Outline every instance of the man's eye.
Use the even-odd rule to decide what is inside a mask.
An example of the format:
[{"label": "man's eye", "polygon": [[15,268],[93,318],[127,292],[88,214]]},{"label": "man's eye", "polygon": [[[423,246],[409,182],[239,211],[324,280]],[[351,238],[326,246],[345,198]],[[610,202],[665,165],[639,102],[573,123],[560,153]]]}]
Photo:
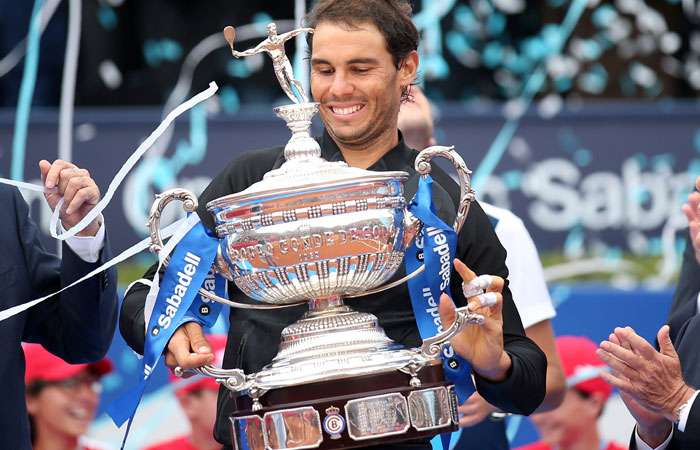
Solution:
[{"label": "man's eye", "polygon": [[362,74],[367,73],[371,70],[368,68],[356,68],[355,70],[356,72]]},{"label": "man's eye", "polygon": [[329,68],[320,68],[316,69],[316,72],[322,75],[329,75],[333,73],[333,69]]}]

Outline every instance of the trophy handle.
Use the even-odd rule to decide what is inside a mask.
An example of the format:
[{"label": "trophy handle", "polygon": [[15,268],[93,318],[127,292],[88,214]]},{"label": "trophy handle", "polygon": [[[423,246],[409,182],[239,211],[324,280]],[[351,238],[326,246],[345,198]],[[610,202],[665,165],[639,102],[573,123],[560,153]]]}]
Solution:
[{"label": "trophy handle", "polygon": [[[430,161],[433,157],[438,156],[448,159],[455,167],[459,176],[460,188],[460,201],[453,227],[456,233],[460,231],[466,219],[471,202],[475,200],[475,192],[471,187],[470,177],[471,173],[461,156],[454,150],[454,146],[431,146],[421,151],[415,161],[415,169],[423,178],[427,177],[431,171]],[[404,229],[406,233],[406,247],[410,244],[422,229],[422,222],[406,209],[404,220]],[[353,298],[376,293],[393,288],[413,278],[425,270],[424,264],[416,270],[400,279],[393,282],[358,294],[346,295],[345,298]]]},{"label": "trophy handle", "polygon": [[477,314],[469,311],[467,306],[455,308],[455,319],[452,325],[447,330],[432,337],[424,339],[421,348],[421,355],[430,359],[437,358],[440,354],[444,345],[446,345],[450,339],[460,332],[464,327],[472,323],[483,325],[484,321],[483,315]]},{"label": "trophy handle", "polygon": [[[162,212],[167,204],[174,200],[179,200],[183,202],[183,209],[187,212],[192,212],[196,211],[198,204],[197,198],[192,192],[185,189],[177,188],[156,195],[156,199],[151,208],[148,221],[146,225],[149,227],[151,242],[149,249],[152,253],[160,254],[163,249],[164,245],[160,231],[160,220]],[[169,255],[164,258],[163,265],[167,267],[170,257]]]},{"label": "trophy handle", "polygon": [[[146,225],[149,227],[151,242],[149,249],[152,252],[158,254],[162,251],[164,245],[160,231],[160,218],[163,210],[167,204],[174,200],[178,200],[183,202],[183,209],[187,212],[195,212],[198,206],[198,201],[195,195],[191,191],[180,188],[175,188],[156,195],[156,199],[151,208],[148,221]],[[277,309],[297,306],[305,301],[288,304],[278,305],[260,305],[235,302],[212,293],[204,289],[200,288],[198,293],[207,299],[221,303],[230,306],[245,309]],[[167,267],[170,257],[168,254],[163,261],[163,266]]]}]

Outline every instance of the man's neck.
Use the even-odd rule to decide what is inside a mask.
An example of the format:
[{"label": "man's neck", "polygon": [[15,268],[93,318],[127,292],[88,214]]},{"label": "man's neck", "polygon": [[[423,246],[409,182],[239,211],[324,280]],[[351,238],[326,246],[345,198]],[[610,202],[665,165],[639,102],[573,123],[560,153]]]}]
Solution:
[{"label": "man's neck", "polygon": [[366,169],[370,167],[399,144],[398,132],[392,133],[393,139],[386,138],[380,141],[375,141],[369,144],[361,146],[350,146],[336,142],[341,152],[346,163],[352,167],[357,167],[362,169]]}]

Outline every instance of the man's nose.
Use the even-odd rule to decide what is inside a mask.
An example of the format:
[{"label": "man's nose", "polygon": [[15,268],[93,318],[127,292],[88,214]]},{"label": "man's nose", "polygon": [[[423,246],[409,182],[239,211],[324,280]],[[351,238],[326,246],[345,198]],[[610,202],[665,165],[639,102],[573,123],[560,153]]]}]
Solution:
[{"label": "man's nose", "polygon": [[334,75],[332,83],[330,89],[330,94],[334,96],[342,96],[352,94],[354,90],[354,87],[350,81],[345,73],[341,71],[337,71]]}]

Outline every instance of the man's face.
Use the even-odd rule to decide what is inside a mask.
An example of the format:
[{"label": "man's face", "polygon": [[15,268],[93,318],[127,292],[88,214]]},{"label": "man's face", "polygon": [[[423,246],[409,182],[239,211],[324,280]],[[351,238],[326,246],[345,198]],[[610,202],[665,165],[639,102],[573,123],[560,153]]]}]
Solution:
[{"label": "man's face", "polygon": [[570,445],[580,440],[585,433],[596,428],[598,416],[602,407],[603,401],[597,393],[586,397],[574,389],[568,389],[562,403],[558,408],[546,412],[533,414],[530,418],[540,434],[541,441],[550,445]]},{"label": "man's face", "polygon": [[218,397],[218,390],[207,387],[189,392],[178,394],[178,399],[193,428],[198,428],[202,430],[212,430],[216,422],[217,401]]},{"label": "man's face", "polygon": [[369,24],[350,29],[333,23],[321,23],[314,29],[310,80],[313,99],[321,104],[320,114],[331,136],[343,148],[363,150],[387,138],[390,142],[397,137],[396,124],[400,104],[401,88],[412,82],[417,64],[417,57],[411,57],[399,70],[394,66],[391,54],[387,50],[384,38],[377,28]]},{"label": "man's face", "polygon": [[85,433],[96,412],[99,403],[98,384],[98,377],[86,371],[84,371],[67,380],[46,386],[35,396],[26,398],[28,411],[33,417],[38,430],[44,429],[49,430],[54,434],[73,437],[78,437]]}]

